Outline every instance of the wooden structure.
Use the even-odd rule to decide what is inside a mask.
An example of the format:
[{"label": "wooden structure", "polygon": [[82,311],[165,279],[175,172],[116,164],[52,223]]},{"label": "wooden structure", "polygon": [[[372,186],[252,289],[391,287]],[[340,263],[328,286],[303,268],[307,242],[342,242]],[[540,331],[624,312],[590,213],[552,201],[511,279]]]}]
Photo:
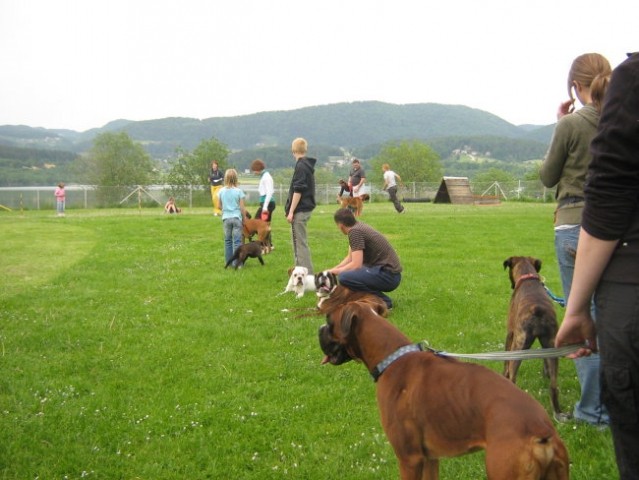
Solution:
[{"label": "wooden structure", "polygon": [[468,177],[443,177],[435,198],[434,203],[470,204],[475,204],[475,199],[471,191]]}]

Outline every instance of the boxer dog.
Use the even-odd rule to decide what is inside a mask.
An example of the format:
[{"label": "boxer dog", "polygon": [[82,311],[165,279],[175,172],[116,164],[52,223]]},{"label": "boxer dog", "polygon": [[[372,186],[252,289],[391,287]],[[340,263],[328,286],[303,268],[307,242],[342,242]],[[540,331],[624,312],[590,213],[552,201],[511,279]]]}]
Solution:
[{"label": "boxer dog", "polygon": [[289,280],[287,285],[283,293],[292,292],[296,292],[296,298],[301,298],[305,292],[316,291],[315,280],[315,275],[309,274],[307,267],[297,266],[288,270]]},{"label": "boxer dog", "polygon": [[[555,310],[538,274],[541,268],[541,260],[531,257],[521,257],[513,256],[503,262],[504,269],[508,268],[511,285],[513,290],[510,302],[507,326],[507,334],[505,347],[506,351],[529,349],[537,338],[543,348],[553,348],[558,327]],[[558,398],[557,376],[558,372],[558,358],[544,359],[544,370],[550,378],[550,398],[555,417],[565,416],[561,411]],[[514,383],[522,360],[505,361],[504,370],[504,375]]]},{"label": "boxer dog", "polygon": [[507,379],[486,367],[441,356],[429,351],[424,351],[366,303],[350,301],[327,316],[327,323],[319,328],[319,343],[325,355],[323,362],[339,365],[354,359],[363,362],[377,383],[377,400],[383,428],[398,460],[401,479],[406,480],[434,480],[439,478],[439,458],[452,457],[484,449],[487,478],[494,480],[565,480],[569,478],[569,460],[567,451],[545,410],[538,402]]},{"label": "boxer dog", "polygon": [[235,269],[242,268],[247,258],[258,258],[262,266],[264,263],[262,256],[264,252],[264,245],[260,242],[253,241],[248,243],[242,244],[236,249],[233,255],[225,265],[225,270],[234,261],[236,260]]},{"label": "boxer dog", "polygon": [[388,312],[387,306],[383,300],[376,295],[366,292],[352,290],[342,285],[339,285],[337,276],[329,271],[323,271],[315,275],[315,280],[316,294],[318,298],[317,310],[319,314],[329,314],[346,303],[352,301],[361,301],[370,304],[381,316],[387,316]]},{"label": "boxer dog", "polygon": [[245,215],[242,224],[242,243],[247,242],[245,240],[252,241],[253,237],[257,234],[258,241],[262,243],[264,247],[264,254],[269,253],[273,248],[271,238],[271,228],[269,223],[257,218],[253,219],[249,213],[245,211]]},{"label": "boxer dog", "polygon": [[367,194],[363,194],[357,197],[353,197],[347,196],[341,197],[341,208],[347,208],[351,209],[356,217],[358,217],[361,215],[363,208],[363,201],[369,200],[370,196]]}]

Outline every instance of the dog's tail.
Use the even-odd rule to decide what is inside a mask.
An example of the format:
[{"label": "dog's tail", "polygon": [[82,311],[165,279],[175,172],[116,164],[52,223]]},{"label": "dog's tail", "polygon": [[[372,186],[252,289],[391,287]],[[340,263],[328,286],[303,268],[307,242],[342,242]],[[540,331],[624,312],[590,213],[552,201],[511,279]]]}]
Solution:
[{"label": "dog's tail", "polygon": [[554,435],[546,437],[534,437],[531,439],[532,445],[532,454],[533,458],[531,463],[533,468],[538,467],[539,471],[537,475],[534,475],[529,478],[537,478],[541,480],[567,480],[569,476],[568,452],[556,433]]}]

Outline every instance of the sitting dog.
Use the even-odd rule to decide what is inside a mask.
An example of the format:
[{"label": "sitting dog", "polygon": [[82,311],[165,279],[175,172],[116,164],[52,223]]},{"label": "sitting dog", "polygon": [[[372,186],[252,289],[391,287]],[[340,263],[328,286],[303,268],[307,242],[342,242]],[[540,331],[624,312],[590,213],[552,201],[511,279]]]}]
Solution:
[{"label": "sitting dog", "polygon": [[341,208],[348,208],[353,211],[356,217],[360,216],[363,210],[363,201],[369,200],[370,196],[367,194],[362,194],[361,196],[355,197],[346,196],[341,198]]},{"label": "sitting dog", "polygon": [[323,271],[315,275],[315,282],[316,294],[319,300],[317,305],[318,313],[323,314],[329,314],[339,308],[344,304],[350,301],[358,301],[367,303],[380,315],[387,316],[388,310],[386,303],[378,296],[368,292],[352,290],[342,285],[339,285],[337,276],[329,271]]},{"label": "sitting dog", "polygon": [[[514,256],[504,260],[503,267],[509,269],[509,275],[513,291],[511,297],[507,324],[506,351],[529,349],[537,338],[543,348],[553,348],[558,327],[555,310],[538,274],[541,268],[541,260],[531,257],[522,257]],[[545,369],[550,378],[550,395],[552,406],[555,416],[561,415],[561,411],[558,399],[557,377],[558,373],[558,358],[544,359]],[[504,370],[504,375],[514,383],[522,360],[505,361]]]},{"label": "sitting dog", "polygon": [[247,258],[258,258],[262,266],[264,263],[262,256],[264,247],[262,243],[255,241],[253,241],[248,243],[242,244],[236,249],[233,255],[225,265],[225,269],[235,261],[235,269],[241,268],[244,264]]},{"label": "sitting dog", "polygon": [[487,479],[496,480],[565,480],[569,478],[569,460],[567,451],[545,410],[538,402],[507,379],[484,366],[460,361],[423,350],[364,302],[346,302],[327,316],[327,323],[319,328],[319,344],[325,356],[322,362],[339,365],[354,359],[363,362],[377,383],[377,400],[383,428],[398,460],[401,478],[405,480],[434,480],[439,478],[439,458],[457,456],[484,449]]},{"label": "sitting dog", "polygon": [[288,283],[283,293],[291,292],[295,292],[297,298],[301,298],[305,292],[316,291],[315,282],[315,276],[308,273],[307,267],[297,266],[288,270],[289,278]]},{"label": "sitting dog", "polygon": [[249,213],[245,211],[245,215],[242,224],[242,242],[252,241],[253,236],[257,234],[258,241],[264,245],[264,253],[269,253],[273,248],[271,238],[271,228],[269,223],[257,218],[253,219]]}]

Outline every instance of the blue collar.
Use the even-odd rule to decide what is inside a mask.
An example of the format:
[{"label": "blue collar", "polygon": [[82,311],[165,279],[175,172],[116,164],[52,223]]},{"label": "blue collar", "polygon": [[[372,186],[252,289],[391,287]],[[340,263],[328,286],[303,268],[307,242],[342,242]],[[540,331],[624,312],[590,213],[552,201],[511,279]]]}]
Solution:
[{"label": "blue collar", "polygon": [[387,357],[375,367],[371,373],[374,381],[377,382],[379,378],[382,374],[390,365],[403,356],[409,353],[421,351],[423,350],[421,344],[410,344],[400,348],[391,354]]}]

